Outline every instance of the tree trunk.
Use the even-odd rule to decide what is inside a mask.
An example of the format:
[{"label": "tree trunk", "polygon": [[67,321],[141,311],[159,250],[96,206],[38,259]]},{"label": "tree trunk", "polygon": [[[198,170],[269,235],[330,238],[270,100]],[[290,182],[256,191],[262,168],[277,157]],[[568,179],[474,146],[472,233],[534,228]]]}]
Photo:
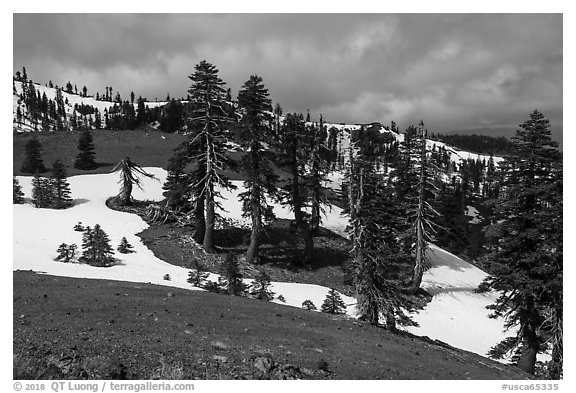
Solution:
[{"label": "tree trunk", "polygon": [[195,229],[194,240],[199,244],[203,244],[205,233],[206,224],[205,220],[204,205],[204,197],[197,198],[195,209]]},{"label": "tree trunk", "polygon": [[132,200],[131,199],[132,187],[133,187],[131,182],[129,181],[125,181],[122,188],[120,196],[120,200],[122,205],[125,206],[131,205]]},{"label": "tree trunk", "polygon": [[424,238],[424,219],[426,174],[425,169],[427,164],[426,161],[426,134],[423,128],[421,130],[421,146],[420,169],[418,199],[418,208],[416,220],[416,257],[414,266],[412,283],[409,292],[414,293],[419,289],[422,280],[424,268],[425,258],[426,242]]},{"label": "tree trunk", "polygon": [[525,339],[521,355],[517,363],[517,367],[526,372],[533,375],[535,371],[535,367],[536,359],[538,351],[538,346],[535,333],[530,333],[528,339]]},{"label": "tree trunk", "polygon": [[206,216],[205,233],[203,241],[203,247],[205,251],[210,254],[215,253],[214,234],[215,212],[215,208],[213,190],[213,186],[211,183],[208,187],[209,189],[207,194],[205,198],[206,212]]},{"label": "tree trunk", "polygon": [[396,326],[396,322],[392,305],[387,306],[386,315],[386,327],[389,331],[394,332],[397,330]]},{"label": "tree trunk", "polygon": [[260,211],[259,207],[254,204],[252,206],[252,229],[250,239],[250,243],[246,255],[246,263],[253,263],[258,256],[261,224],[260,219]]},{"label": "tree trunk", "polygon": [[312,264],[313,260],[314,240],[312,231],[306,228],[302,228],[302,233],[304,241],[304,264],[308,265]]}]

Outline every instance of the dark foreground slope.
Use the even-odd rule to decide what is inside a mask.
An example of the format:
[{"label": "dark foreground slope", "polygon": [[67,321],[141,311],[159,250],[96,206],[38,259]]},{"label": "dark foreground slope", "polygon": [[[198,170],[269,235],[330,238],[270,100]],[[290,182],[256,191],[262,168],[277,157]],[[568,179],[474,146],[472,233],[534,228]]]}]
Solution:
[{"label": "dark foreground slope", "polygon": [[20,379],[122,378],[197,379],[271,378],[344,379],[512,379],[527,378],[523,372],[470,353],[408,336],[395,335],[381,329],[333,316],[265,302],[203,292],[182,290],[146,284],[58,277],[18,271],[13,274],[14,286],[14,377]]}]

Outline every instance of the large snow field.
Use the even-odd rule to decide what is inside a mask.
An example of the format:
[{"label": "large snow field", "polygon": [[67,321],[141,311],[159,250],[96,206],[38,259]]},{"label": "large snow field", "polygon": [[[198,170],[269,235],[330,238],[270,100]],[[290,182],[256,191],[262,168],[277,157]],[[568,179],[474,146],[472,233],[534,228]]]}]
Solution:
[{"label": "large snow field", "polygon": [[[150,283],[193,290],[197,289],[186,282],[188,269],[169,264],[155,257],[136,235],[148,226],[138,215],[110,210],[105,204],[106,199],[118,193],[119,187],[117,174],[75,176],[68,178],[75,206],[65,210],[37,209],[29,202],[23,205],[13,205],[13,269],[28,270],[62,276]],[[495,344],[505,337],[501,320],[488,319],[488,312],[484,307],[495,300],[496,294],[488,293],[478,294],[473,291],[487,274],[483,271],[438,247],[432,246],[427,253],[432,268],[424,274],[423,287],[433,295],[433,299],[424,310],[414,316],[420,327],[407,329],[416,334],[441,340],[454,346],[484,355]],[[73,226],[80,221],[92,227],[98,223],[108,233],[114,250],[124,235],[134,247],[135,253],[129,254],[114,253],[120,262],[113,267],[99,268],[81,264],[55,262],[57,248],[62,243],[76,243],[80,252],[82,233],[73,230]],[[329,289],[318,285],[295,283],[273,282],[271,288],[277,296],[283,295],[287,303],[273,300],[279,303],[300,308],[303,301],[309,299],[319,308]],[[162,168],[144,168],[149,172],[154,173],[159,181],[143,178],[143,190],[134,189],[134,197],[139,200],[161,200],[166,173]],[[241,214],[241,204],[237,195],[243,191],[242,182],[236,181],[237,189],[232,191],[222,190],[223,206],[227,211],[225,216],[241,223],[249,223]],[[347,218],[341,215],[341,209],[333,207],[324,219],[323,226],[344,236]],[[17,176],[27,199],[31,197],[31,177]],[[342,295],[349,316],[355,317],[355,298]],[[279,218],[291,218],[292,214],[288,208],[274,204],[274,210]],[[171,281],[162,279],[166,273],[170,275]],[[217,280],[217,274],[211,274],[210,279]]]},{"label": "large snow field", "polygon": [[[105,204],[106,199],[118,193],[119,187],[117,174],[69,176],[71,195],[74,200],[74,206],[66,210],[38,209],[31,204],[14,205],[13,238],[14,249],[13,256],[13,270],[31,270],[48,274],[62,276],[150,283],[188,289],[198,289],[187,283],[188,269],[172,265],[157,258],[141,241],[136,235],[149,226],[137,215],[110,210]],[[117,265],[107,268],[100,268],[82,264],[55,262],[57,248],[62,243],[75,243],[81,252],[82,233],[73,230],[73,226],[80,221],[85,226],[99,224],[109,236],[114,250],[124,235],[134,247],[135,254],[123,254],[115,252],[115,257],[120,260]],[[279,283],[273,282],[271,288],[276,296],[283,295],[287,305],[300,307],[303,301],[309,299],[319,308],[330,288],[307,284]],[[166,177],[166,172],[158,168],[144,168],[149,172],[155,174],[159,181],[143,178],[143,190],[134,187],[133,197],[137,199],[155,201],[163,199],[162,186]],[[240,204],[236,196],[241,190],[230,192],[223,190],[224,195],[229,198],[224,204],[228,212],[227,217],[242,222]],[[31,177],[17,176],[26,198],[31,198]],[[341,295],[348,306],[349,314],[353,315],[355,299]],[[276,209],[280,217],[287,218],[291,215],[288,210]],[[217,282],[218,275],[212,273],[209,278]],[[166,274],[170,274],[171,280],[163,280]],[[242,182],[235,182],[236,186],[242,187]],[[252,280],[246,279],[246,284]]]},{"label": "large snow field", "polygon": [[487,275],[484,271],[464,261],[458,257],[432,244],[427,251],[427,257],[433,267],[424,273],[422,287],[433,296],[432,301],[427,304],[426,308],[412,317],[421,326],[417,328],[410,327],[406,329],[415,334],[441,340],[453,346],[471,351],[485,356],[489,349],[508,335],[503,330],[503,321],[499,319],[488,319],[489,312],[485,307],[495,302],[498,296],[496,293],[474,293],[478,286]]}]

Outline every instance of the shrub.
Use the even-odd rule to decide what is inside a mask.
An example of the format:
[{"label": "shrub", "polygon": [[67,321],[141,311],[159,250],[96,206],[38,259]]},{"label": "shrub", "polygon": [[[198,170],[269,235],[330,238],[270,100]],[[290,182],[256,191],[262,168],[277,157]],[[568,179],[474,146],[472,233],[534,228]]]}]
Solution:
[{"label": "shrub", "polygon": [[270,282],[270,278],[268,274],[264,271],[260,270],[251,284],[251,288],[250,294],[259,300],[263,300],[268,301],[272,300],[274,296],[274,292],[269,290]]},{"label": "shrub", "polygon": [[77,244],[71,244],[69,245],[65,243],[63,243],[57,248],[58,256],[54,259],[57,261],[61,261],[67,263],[73,261],[76,255],[77,248]]},{"label": "shrub", "polygon": [[117,249],[120,253],[126,254],[129,253],[133,253],[133,246],[127,241],[126,237],[122,237],[121,241]]},{"label": "shrub", "polygon": [[319,370],[326,372],[329,372],[328,366],[329,368],[328,362],[324,359],[320,359],[317,366]]},{"label": "shrub", "polygon": [[83,223],[79,222],[73,227],[74,231],[81,232],[82,232],[86,229],[82,226],[82,224]]},{"label": "shrub", "polygon": [[302,304],[302,308],[309,310],[317,310],[317,308],[311,300],[307,299]]},{"label": "shrub", "polygon": [[209,275],[209,273],[205,271],[205,269],[201,262],[195,258],[191,264],[191,269],[188,274],[187,282],[191,284],[196,287],[203,287]]},{"label": "shrub", "polygon": [[247,289],[245,285],[242,280],[242,275],[239,269],[238,262],[233,252],[229,252],[226,257],[224,262],[223,273],[223,277],[220,277],[219,284],[225,289],[228,294],[236,296],[241,296],[245,295]]}]

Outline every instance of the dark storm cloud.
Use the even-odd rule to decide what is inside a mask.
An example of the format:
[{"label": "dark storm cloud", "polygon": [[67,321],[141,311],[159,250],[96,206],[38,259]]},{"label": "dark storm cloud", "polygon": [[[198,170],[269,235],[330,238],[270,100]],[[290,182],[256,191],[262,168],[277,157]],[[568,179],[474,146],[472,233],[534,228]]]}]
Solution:
[{"label": "dark storm cloud", "polygon": [[103,91],[105,86],[111,85],[125,96],[132,90],[148,98],[186,95],[193,66],[203,59],[213,62],[235,93],[251,74],[261,75],[274,100],[280,102],[286,111],[311,111],[314,117],[321,111],[327,119],[336,122],[396,121],[403,127],[422,119],[433,131],[484,128],[513,128],[525,119],[533,109],[539,108],[551,119],[557,136],[562,128],[562,16],[557,14],[464,15],[310,14],[249,14],[245,15],[139,14],[48,14],[44,15],[16,14],[14,18],[14,72],[25,64],[31,77],[38,81],[86,83],[89,89]]}]

